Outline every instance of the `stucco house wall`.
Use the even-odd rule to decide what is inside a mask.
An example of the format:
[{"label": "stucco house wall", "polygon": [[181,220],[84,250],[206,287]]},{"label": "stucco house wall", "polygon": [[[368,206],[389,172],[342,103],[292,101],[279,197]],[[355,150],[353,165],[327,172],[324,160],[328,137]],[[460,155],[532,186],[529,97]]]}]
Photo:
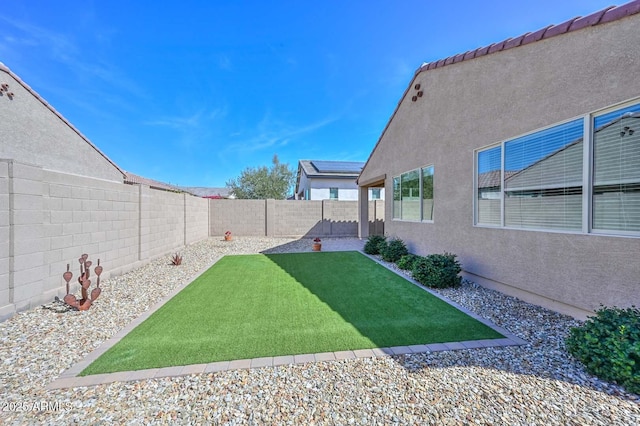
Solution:
[{"label": "stucco house wall", "polygon": [[25,83],[0,62],[0,84],[5,84],[7,89],[0,94],[0,117],[2,117],[2,130],[0,134],[0,157],[38,166],[51,170],[114,181],[123,182],[123,172],[51,106]]},{"label": "stucco house wall", "polygon": [[[602,304],[619,306],[640,305],[640,238],[627,235],[606,235],[590,233],[537,231],[474,226],[474,151],[573,118],[578,118],[635,98],[640,103],[640,14],[630,14],[614,21],[568,32],[520,46],[502,50],[492,46],[486,55],[469,59],[459,55],[436,67],[421,67],[409,85],[359,177],[360,186],[382,178],[388,194],[393,194],[393,177],[420,167],[434,165],[434,206],[432,222],[414,222],[392,219],[393,196],[389,195],[385,201],[386,234],[403,238],[412,252],[423,255],[447,251],[457,254],[468,277],[481,284],[547,307],[582,318]],[[414,101],[416,83],[424,93]],[[640,8],[640,2],[631,2],[633,10]]]}]

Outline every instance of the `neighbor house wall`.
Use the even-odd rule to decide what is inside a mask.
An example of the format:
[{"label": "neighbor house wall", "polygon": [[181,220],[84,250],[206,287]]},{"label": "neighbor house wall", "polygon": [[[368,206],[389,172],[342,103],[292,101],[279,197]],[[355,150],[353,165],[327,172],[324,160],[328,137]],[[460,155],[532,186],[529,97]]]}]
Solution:
[{"label": "neighbor house wall", "polygon": [[[139,185],[131,185],[105,180],[66,174],[11,160],[0,160],[0,320],[20,311],[52,300],[56,296],[62,297],[65,293],[65,283],[62,277],[68,263],[76,278],[79,272],[78,258],[84,253],[88,253],[95,266],[99,258],[104,269],[103,278],[121,274],[188,244],[208,237],[208,200],[188,195],[155,190]],[[77,283],[74,277],[72,291],[77,291]],[[191,222],[185,227],[185,218]]]},{"label": "neighbor house wall", "polygon": [[[227,231],[231,231],[234,236],[271,236],[275,237],[294,236],[302,236],[313,237],[318,236],[353,237],[358,235],[357,201],[329,201],[251,200],[211,199],[209,208],[210,214],[210,235],[221,237]],[[383,227],[384,219],[383,201],[370,201],[370,208],[374,215],[370,216],[373,229],[379,230]]]},{"label": "neighbor house wall", "polygon": [[123,172],[68,122],[51,106],[7,68],[0,63],[0,83],[8,85],[8,89],[0,97],[0,117],[2,117],[2,132],[0,136],[0,158],[8,158],[24,163],[38,165],[51,170],[122,182]]},{"label": "neighbor house wall", "polygon": [[[611,23],[586,28],[514,48],[420,72],[415,76],[359,178],[362,183],[384,174],[387,193],[392,194],[392,178],[413,169],[434,164],[434,209],[433,224],[392,220],[392,195],[386,199],[386,233],[404,239],[413,253],[422,254],[452,252],[457,254],[468,276],[480,283],[575,316],[583,317],[601,304],[623,306],[640,305],[640,238],[622,236],[501,229],[473,226],[474,178],[474,150],[504,141],[534,130],[586,114],[640,96],[640,13]],[[425,95],[412,101],[417,83]]]}]

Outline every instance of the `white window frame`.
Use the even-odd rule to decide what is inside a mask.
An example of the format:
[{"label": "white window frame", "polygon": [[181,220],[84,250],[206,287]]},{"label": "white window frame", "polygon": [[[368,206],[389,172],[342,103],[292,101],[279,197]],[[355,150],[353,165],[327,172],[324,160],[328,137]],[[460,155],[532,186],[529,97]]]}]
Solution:
[{"label": "white window frame", "polygon": [[[593,185],[594,163],[594,120],[598,117],[605,114],[639,104],[640,97],[630,100],[562,121],[519,135],[510,138],[497,143],[478,148],[473,151],[473,220],[474,227],[541,232],[576,234],[586,234],[631,237],[640,237],[640,231],[630,231],[593,229]],[[532,228],[505,226],[504,180],[505,164],[505,144],[515,139],[530,135],[573,121],[579,119],[583,119],[583,164],[582,187],[582,227],[581,231],[543,228]],[[499,225],[478,223],[478,202],[477,198],[478,188],[478,153],[492,149],[500,146],[501,164],[500,215],[500,221]]]}]

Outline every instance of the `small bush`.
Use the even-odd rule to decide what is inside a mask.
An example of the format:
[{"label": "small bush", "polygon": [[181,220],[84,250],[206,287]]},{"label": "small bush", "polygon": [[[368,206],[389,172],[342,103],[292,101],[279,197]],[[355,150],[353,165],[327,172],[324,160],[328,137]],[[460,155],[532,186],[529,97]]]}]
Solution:
[{"label": "small bush", "polygon": [[386,237],[381,235],[372,235],[368,237],[367,241],[364,246],[364,251],[366,254],[375,255],[379,254],[381,246],[386,246]]},{"label": "small bush", "polygon": [[409,254],[403,255],[396,263],[396,264],[400,269],[405,270],[412,270],[415,261],[421,257],[411,253]]},{"label": "small bush", "polygon": [[640,310],[634,307],[624,309],[603,307],[596,312],[596,316],[588,319],[582,326],[571,329],[566,341],[568,351],[577,359],[585,365],[587,371],[605,380],[615,382],[631,392],[640,394]]},{"label": "small bush", "polygon": [[462,279],[458,275],[461,271],[461,267],[454,254],[446,253],[442,254],[433,254],[425,257],[421,257],[414,262],[412,270],[412,277],[427,287],[438,288],[454,287],[460,285]]},{"label": "small bush", "polygon": [[386,246],[380,249],[380,253],[384,261],[391,262],[395,262],[399,261],[401,257],[408,254],[408,250],[404,242],[400,239],[396,238],[397,239],[393,239],[386,244]]}]

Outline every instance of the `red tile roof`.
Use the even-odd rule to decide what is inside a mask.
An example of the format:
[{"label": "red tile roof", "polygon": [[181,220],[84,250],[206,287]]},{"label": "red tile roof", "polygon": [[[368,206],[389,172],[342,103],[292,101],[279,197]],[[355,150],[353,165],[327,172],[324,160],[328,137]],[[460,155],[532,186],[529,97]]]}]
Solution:
[{"label": "red tile roof", "polygon": [[489,54],[532,43],[558,35],[596,25],[608,23],[622,18],[640,13],[640,0],[635,0],[619,6],[612,6],[584,17],[577,17],[557,25],[551,25],[531,33],[525,34],[467,52],[454,55],[437,61],[424,64],[417,69],[411,82],[403,94],[390,118],[382,132],[363,168],[364,171],[368,163],[380,143],[397,112],[400,105],[407,95],[419,73],[431,70],[452,64],[472,59]]},{"label": "red tile roof", "polygon": [[417,74],[423,71],[430,70],[437,68],[501,51],[535,42],[569,32],[578,30],[587,27],[606,23],[620,19],[624,17],[640,13],[640,0],[635,0],[620,6],[611,6],[609,7],[584,17],[577,17],[556,25],[552,25],[531,33],[527,33],[517,37],[504,40],[487,46],[429,63],[424,64],[415,72]]}]

